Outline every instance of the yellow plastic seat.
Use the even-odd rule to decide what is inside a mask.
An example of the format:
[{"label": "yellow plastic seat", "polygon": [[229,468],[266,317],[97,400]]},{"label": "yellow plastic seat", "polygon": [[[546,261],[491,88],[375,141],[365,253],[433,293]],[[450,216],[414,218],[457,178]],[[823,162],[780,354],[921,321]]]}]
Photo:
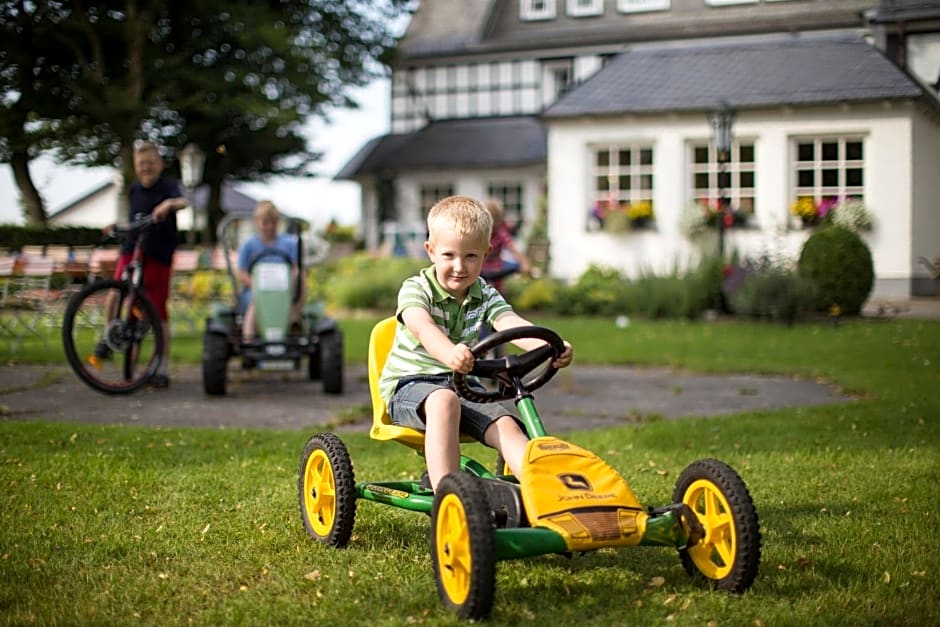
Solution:
[{"label": "yellow plastic seat", "polygon": [[374,326],[370,336],[368,358],[368,374],[373,413],[373,423],[370,432],[370,437],[377,440],[395,440],[419,451],[423,451],[424,443],[424,432],[393,424],[384,400],[379,392],[379,380],[389,353],[392,347],[397,321],[395,317],[390,317],[382,320]]},{"label": "yellow plastic seat", "polygon": [[[423,454],[424,444],[424,432],[393,424],[385,403],[379,391],[379,380],[386,361],[393,344],[397,321],[394,316],[382,320],[374,326],[370,336],[368,355],[368,374],[373,413],[373,419],[370,437],[377,440],[394,440],[410,447]],[[461,435],[461,441],[470,442],[475,441],[468,436]]]}]

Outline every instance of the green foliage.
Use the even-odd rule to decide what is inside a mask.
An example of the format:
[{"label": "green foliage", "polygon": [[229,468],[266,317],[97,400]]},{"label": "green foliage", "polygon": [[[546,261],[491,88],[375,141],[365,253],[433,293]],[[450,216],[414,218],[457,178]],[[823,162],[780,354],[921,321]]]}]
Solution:
[{"label": "green foliage", "polygon": [[333,267],[334,273],[327,279],[324,289],[328,305],[342,309],[372,309],[394,311],[397,303],[397,295],[403,281],[428,265],[427,259],[395,258],[378,258],[363,254],[354,254],[338,260]]},{"label": "green foliage", "polygon": [[873,262],[869,248],[856,233],[838,226],[828,226],[818,230],[807,239],[801,251],[798,263],[799,275],[815,284],[817,292],[815,304],[817,310],[852,315],[858,315],[874,284]]},{"label": "green foliage", "polygon": [[815,285],[807,279],[776,264],[766,257],[754,263],[748,264],[744,271],[746,276],[742,284],[729,298],[731,311],[736,314],[792,324],[814,309],[816,294]]},{"label": "green foliage", "polygon": [[563,286],[559,281],[545,277],[527,281],[507,281],[507,298],[514,308],[523,311],[550,311],[556,308]]}]

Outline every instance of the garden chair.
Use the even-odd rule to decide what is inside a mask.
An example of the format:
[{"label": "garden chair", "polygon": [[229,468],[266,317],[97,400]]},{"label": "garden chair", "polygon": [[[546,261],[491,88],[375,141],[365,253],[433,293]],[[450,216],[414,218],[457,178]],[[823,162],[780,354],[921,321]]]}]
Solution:
[{"label": "garden chair", "polygon": [[45,347],[49,347],[47,335],[39,327],[44,318],[49,315],[51,302],[55,296],[52,290],[52,280],[54,269],[54,260],[48,257],[24,256],[22,270],[13,276],[8,287],[11,291],[6,294],[4,309],[11,313],[12,319],[6,326],[13,337],[12,352],[16,352],[28,335],[33,335],[42,340]]}]

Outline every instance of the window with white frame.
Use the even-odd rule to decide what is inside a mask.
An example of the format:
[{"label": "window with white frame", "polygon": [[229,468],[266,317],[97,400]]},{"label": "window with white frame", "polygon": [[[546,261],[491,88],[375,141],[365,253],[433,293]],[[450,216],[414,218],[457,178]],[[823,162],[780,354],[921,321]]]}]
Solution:
[{"label": "window with white frame", "polygon": [[756,170],[754,142],[747,140],[735,140],[732,145],[729,163],[719,164],[715,147],[712,142],[698,142],[690,145],[691,161],[691,199],[707,213],[716,211],[720,197],[727,198],[734,216],[746,221],[755,211]]},{"label": "window with white frame", "polygon": [[490,182],[487,187],[487,194],[488,198],[494,198],[500,200],[503,206],[505,219],[516,229],[521,223],[521,218],[523,210],[523,187],[520,183],[514,182]]},{"label": "window with white frame", "polygon": [[617,0],[617,10],[621,13],[630,13],[667,10],[670,8],[670,0]]},{"label": "window with white frame", "polygon": [[422,216],[426,217],[432,206],[440,200],[446,197],[454,195],[454,188],[453,184],[447,183],[435,183],[420,186],[420,199],[422,211]]},{"label": "window with white frame", "polygon": [[[654,151],[651,145],[638,143],[622,145],[596,146],[591,149],[590,186],[590,197],[588,203],[588,230],[607,228],[614,219],[623,218],[619,214],[633,217],[646,218],[645,223],[653,220],[653,177]],[[643,215],[635,214],[639,210]]]},{"label": "window with white frame", "polygon": [[603,0],[567,0],[567,13],[569,16],[576,17],[599,15],[603,14]]},{"label": "window with white frame", "polygon": [[520,19],[530,21],[552,19],[556,17],[556,0],[520,0]]},{"label": "window with white frame", "polygon": [[794,200],[803,197],[810,197],[819,205],[834,203],[849,197],[864,199],[864,140],[858,136],[840,136],[834,137],[799,138],[794,140]]}]

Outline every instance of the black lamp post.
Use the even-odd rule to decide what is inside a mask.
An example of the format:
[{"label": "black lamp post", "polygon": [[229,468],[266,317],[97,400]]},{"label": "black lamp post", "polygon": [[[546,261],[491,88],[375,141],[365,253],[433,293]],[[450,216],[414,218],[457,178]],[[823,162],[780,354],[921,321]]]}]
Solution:
[{"label": "black lamp post", "polygon": [[718,250],[720,259],[724,259],[724,237],[726,225],[725,221],[728,214],[728,200],[726,196],[730,183],[730,175],[727,168],[731,157],[732,139],[732,127],[734,119],[734,112],[726,101],[721,101],[718,108],[709,114],[709,119],[713,132],[713,139],[717,155],[718,169]]},{"label": "black lamp post", "polygon": [[[189,193],[189,199],[193,214],[192,223],[189,236],[191,244],[195,232],[197,212],[194,193],[196,188],[202,181],[205,159],[205,154],[195,143],[189,143],[178,153],[182,183]],[[206,213],[206,222],[208,226],[208,205],[205,209]]]}]

